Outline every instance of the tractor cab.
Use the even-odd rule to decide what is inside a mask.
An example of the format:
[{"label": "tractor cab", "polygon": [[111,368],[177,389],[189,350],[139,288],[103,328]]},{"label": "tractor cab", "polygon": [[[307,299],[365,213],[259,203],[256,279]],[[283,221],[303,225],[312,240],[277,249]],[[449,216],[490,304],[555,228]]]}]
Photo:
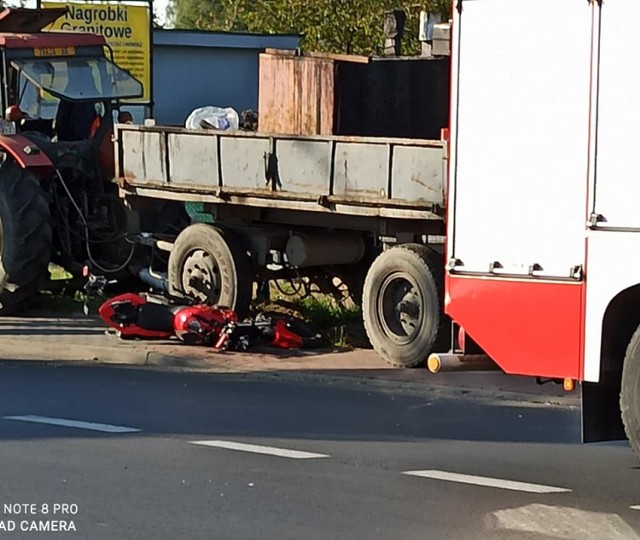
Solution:
[{"label": "tractor cab", "polygon": [[[37,132],[60,141],[78,141],[93,138],[100,124],[112,124],[112,106],[123,99],[142,96],[142,84],[114,63],[112,52],[102,36],[84,33],[46,32],[41,29],[65,13],[65,9],[25,10],[6,9],[0,15],[0,50],[2,61],[0,104],[7,120],[16,122],[18,129],[24,132]],[[5,28],[19,28],[21,32],[4,32]]]},{"label": "tractor cab", "polygon": [[105,57],[101,47],[54,47],[43,51],[39,48],[15,50],[9,49],[4,50],[7,78],[4,82],[6,99],[3,110],[15,105],[22,114],[21,125],[25,130],[30,128],[29,120],[37,121],[30,126],[46,126],[45,130],[56,136],[60,140],[68,141],[89,139],[95,118],[111,112],[113,104],[124,98],[141,96],[142,84]]},{"label": "tractor cab", "polygon": [[0,111],[4,117],[0,122],[0,315],[16,310],[36,292],[50,261],[58,264],[76,276],[81,276],[82,268],[88,263],[104,272],[125,271],[134,254],[126,237],[130,216],[118,197],[117,186],[113,183],[114,151],[111,139],[115,110],[122,99],[143,96],[143,85],[114,63],[112,50],[102,35],[74,32],[50,32],[42,30],[65,13],[66,9],[6,9],[0,13]]}]

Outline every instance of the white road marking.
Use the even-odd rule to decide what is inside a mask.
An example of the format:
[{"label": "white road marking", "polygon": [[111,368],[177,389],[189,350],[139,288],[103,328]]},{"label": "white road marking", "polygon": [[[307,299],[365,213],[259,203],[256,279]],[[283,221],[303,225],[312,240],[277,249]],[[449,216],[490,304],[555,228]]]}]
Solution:
[{"label": "white road marking", "polygon": [[190,441],[191,444],[239,451],[246,452],[269,455],[294,459],[309,459],[330,457],[329,455],[293,450],[257,445],[241,443],[231,441],[217,440],[206,440],[204,441]]},{"label": "white road marking", "polygon": [[629,509],[636,510],[640,510],[640,505],[634,505],[629,507],[631,508]]},{"label": "white road marking", "polygon": [[114,425],[98,423],[79,421],[67,419],[49,417],[34,415],[25,415],[21,416],[6,416],[2,419],[45,424],[58,426],[75,428],[110,433],[125,433],[140,432],[140,429]]},{"label": "white road marking", "polygon": [[474,485],[499,488],[503,489],[533,493],[552,493],[571,492],[571,489],[520,482],[494,478],[468,475],[435,470],[419,470],[415,471],[407,471],[402,474],[413,476],[441,480]]},{"label": "white road marking", "polygon": [[[568,507],[539,504],[532,504],[520,507],[497,511],[486,516],[485,521],[487,528],[533,534],[560,540],[601,540],[605,538],[609,540],[640,540],[638,533],[617,514],[589,511]],[[486,537],[499,536],[491,534]]]}]

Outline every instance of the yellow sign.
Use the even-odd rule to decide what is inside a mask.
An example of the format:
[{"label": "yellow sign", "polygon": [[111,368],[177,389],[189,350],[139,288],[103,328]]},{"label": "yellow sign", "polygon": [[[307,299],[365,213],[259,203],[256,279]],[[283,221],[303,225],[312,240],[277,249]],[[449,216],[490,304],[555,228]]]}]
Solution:
[{"label": "yellow sign", "polygon": [[47,30],[82,31],[103,35],[113,49],[116,64],[129,72],[143,84],[144,92],[143,97],[128,102],[149,103],[151,96],[151,54],[150,13],[149,6],[133,5],[116,3],[42,2],[43,7],[48,8],[59,7],[64,4],[68,9],[68,13],[47,27]]}]

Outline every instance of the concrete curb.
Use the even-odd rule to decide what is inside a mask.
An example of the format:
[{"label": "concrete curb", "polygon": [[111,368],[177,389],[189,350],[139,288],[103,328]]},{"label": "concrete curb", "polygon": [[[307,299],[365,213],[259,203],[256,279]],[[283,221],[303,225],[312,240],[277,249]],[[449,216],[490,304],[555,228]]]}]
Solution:
[{"label": "concrete curb", "polygon": [[123,341],[112,335],[105,335],[105,327],[99,320],[90,318],[43,316],[39,318],[3,318],[0,322],[0,360],[43,362],[52,366],[70,365],[107,366],[216,373],[229,376],[260,378],[266,380],[288,380],[346,386],[361,389],[411,393],[444,397],[512,401],[546,406],[553,405],[574,407],[579,404],[579,392],[568,395],[555,385],[540,387],[531,378],[507,376],[501,372],[481,373],[444,373],[432,376],[425,369],[403,370],[391,368],[373,351],[367,350],[339,353],[332,351],[291,351],[254,349],[247,353],[236,352],[222,353],[203,347],[190,347],[175,341]]},{"label": "concrete curb", "polygon": [[[425,373],[424,378],[416,381],[398,379],[403,370],[388,369],[383,371],[359,369],[350,374],[346,370],[309,368],[303,365],[293,370],[290,362],[286,362],[289,368],[272,367],[273,361],[265,367],[248,364],[244,367],[237,366],[238,357],[209,351],[195,355],[186,350],[182,355],[157,350],[158,345],[115,341],[108,346],[85,345],[74,343],[53,351],[51,345],[38,340],[1,338],[0,361],[5,364],[27,362],[61,367],[69,365],[84,366],[103,366],[154,369],[174,371],[208,373],[245,378],[250,377],[268,381],[294,381],[304,383],[324,384],[366,391],[391,391],[415,395],[508,404],[515,403],[538,407],[554,407],[575,408],[580,404],[579,394],[548,394],[456,383],[445,383],[441,376],[430,376]],[[412,373],[422,373],[411,369]],[[177,348],[169,345],[172,350]]]}]

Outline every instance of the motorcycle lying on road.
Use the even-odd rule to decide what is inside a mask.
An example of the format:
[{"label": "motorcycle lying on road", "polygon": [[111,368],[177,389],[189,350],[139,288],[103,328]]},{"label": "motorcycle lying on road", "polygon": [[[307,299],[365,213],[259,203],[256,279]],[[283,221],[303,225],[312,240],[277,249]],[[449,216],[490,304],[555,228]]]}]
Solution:
[{"label": "motorcycle lying on road", "polygon": [[[189,305],[168,303],[166,298],[148,293],[124,293],[108,299],[102,303],[98,309],[98,313],[102,320],[123,339],[168,339],[175,337],[187,344],[210,346],[218,350],[246,350],[253,346],[262,345],[284,349],[299,349],[316,348],[321,346],[321,337],[313,332],[304,321],[293,317],[276,314],[258,316],[255,320],[241,321],[233,310],[223,307],[200,304]],[[86,298],[94,292],[104,297],[104,288],[114,283],[101,276],[89,275],[85,288]],[[85,313],[89,312],[85,301]]]}]

